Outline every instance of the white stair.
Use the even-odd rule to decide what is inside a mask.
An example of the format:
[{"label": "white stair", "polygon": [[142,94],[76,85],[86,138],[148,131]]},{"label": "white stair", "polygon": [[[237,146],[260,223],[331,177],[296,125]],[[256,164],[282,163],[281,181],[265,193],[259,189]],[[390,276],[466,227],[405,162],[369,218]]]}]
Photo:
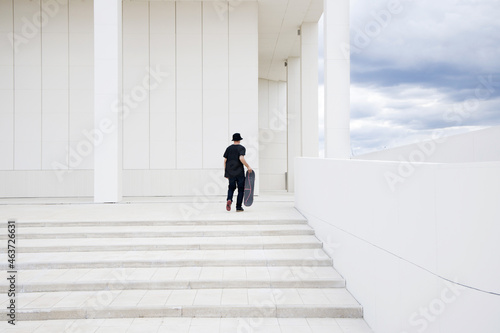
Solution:
[{"label": "white stair", "polygon": [[[17,321],[27,321],[135,318],[252,318],[362,318],[363,309],[345,288],[345,282],[333,267],[333,262],[323,250],[313,231],[304,219],[240,221],[163,221],[17,222],[17,307]],[[7,271],[5,249],[3,251],[1,268]],[[8,288],[3,280],[0,284],[3,295]],[[3,316],[6,312],[6,301],[1,304]],[[0,238],[6,239],[5,229]]]}]

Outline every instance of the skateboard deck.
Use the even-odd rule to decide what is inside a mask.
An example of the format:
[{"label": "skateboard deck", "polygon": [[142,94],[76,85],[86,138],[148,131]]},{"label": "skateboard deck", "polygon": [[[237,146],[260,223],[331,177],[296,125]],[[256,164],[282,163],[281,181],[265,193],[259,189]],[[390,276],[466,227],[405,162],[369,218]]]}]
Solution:
[{"label": "skateboard deck", "polygon": [[250,207],[253,203],[254,190],[255,178],[255,171],[251,172],[253,173],[248,173],[248,171],[246,172],[245,183],[244,194],[244,198],[243,202],[245,206]]}]

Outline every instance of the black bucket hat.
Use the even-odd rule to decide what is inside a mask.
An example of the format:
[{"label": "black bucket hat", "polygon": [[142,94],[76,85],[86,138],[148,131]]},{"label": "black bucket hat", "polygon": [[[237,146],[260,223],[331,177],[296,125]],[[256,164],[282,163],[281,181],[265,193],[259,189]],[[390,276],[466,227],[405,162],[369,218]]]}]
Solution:
[{"label": "black bucket hat", "polygon": [[233,136],[232,141],[239,141],[243,140],[243,139],[240,134],[241,133],[234,133]]}]

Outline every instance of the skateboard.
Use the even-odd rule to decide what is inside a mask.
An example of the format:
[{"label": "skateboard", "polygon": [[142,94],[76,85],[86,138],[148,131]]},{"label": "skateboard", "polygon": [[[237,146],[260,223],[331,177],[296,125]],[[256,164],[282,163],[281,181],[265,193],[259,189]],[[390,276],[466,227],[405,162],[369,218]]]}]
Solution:
[{"label": "skateboard", "polygon": [[255,180],[255,171],[251,172],[253,173],[248,173],[248,170],[246,173],[244,191],[244,198],[243,202],[245,206],[250,207],[253,203],[254,188]]}]

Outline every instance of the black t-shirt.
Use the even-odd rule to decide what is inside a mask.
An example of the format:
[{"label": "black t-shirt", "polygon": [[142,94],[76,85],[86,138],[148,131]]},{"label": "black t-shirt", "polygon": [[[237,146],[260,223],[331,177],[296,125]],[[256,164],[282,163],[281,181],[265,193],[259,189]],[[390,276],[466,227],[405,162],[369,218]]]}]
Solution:
[{"label": "black t-shirt", "polygon": [[225,172],[225,177],[231,178],[232,177],[244,176],[244,168],[242,163],[239,158],[245,155],[246,151],[245,147],[241,145],[237,145],[233,144],[227,148],[223,156],[227,158]]}]

